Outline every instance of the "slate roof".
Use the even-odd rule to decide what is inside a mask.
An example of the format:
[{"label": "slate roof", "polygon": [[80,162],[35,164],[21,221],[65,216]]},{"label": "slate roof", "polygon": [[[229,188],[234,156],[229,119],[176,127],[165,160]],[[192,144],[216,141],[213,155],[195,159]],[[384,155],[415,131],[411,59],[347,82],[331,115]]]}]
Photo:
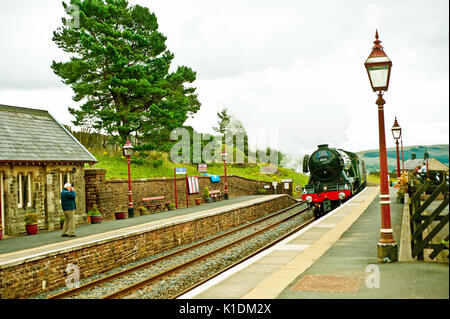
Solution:
[{"label": "slate roof", "polygon": [[0,104],[0,162],[97,162],[94,156],[71,134],[45,110],[32,109],[5,105]]},{"label": "slate roof", "polygon": [[[428,161],[428,167],[429,171],[449,171],[449,167],[434,158],[429,158]],[[414,159],[409,159],[404,162],[404,166],[405,170],[414,170],[418,166],[422,166],[423,162],[427,160],[421,159],[416,159],[418,158]]]}]

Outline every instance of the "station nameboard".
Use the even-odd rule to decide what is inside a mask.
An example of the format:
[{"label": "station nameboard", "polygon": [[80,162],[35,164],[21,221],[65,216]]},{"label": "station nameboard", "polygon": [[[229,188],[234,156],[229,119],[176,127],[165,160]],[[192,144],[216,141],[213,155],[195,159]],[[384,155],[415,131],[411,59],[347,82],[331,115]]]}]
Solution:
[{"label": "station nameboard", "polygon": [[175,173],[178,174],[187,174],[187,168],[175,168]]},{"label": "station nameboard", "polygon": [[198,162],[197,167],[198,172],[202,172],[206,173],[207,171],[207,164],[203,163],[199,163]]}]

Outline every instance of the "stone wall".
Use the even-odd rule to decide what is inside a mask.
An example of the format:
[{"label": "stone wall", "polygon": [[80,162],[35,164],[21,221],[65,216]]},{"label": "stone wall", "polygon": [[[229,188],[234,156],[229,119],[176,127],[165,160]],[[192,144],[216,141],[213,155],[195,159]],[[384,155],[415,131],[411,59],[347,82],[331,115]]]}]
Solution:
[{"label": "stone wall", "polygon": [[[84,170],[83,164],[75,165],[44,165],[42,164],[34,165],[2,164],[0,168],[3,178],[3,187],[2,202],[4,210],[4,225],[5,223],[4,235],[14,236],[25,233],[25,226],[24,218],[27,213],[38,213],[38,230],[51,230],[59,228],[59,220],[63,215],[60,202],[60,193],[63,187],[63,174],[68,177],[76,189],[77,196],[76,201],[77,209],[75,215],[76,223],[79,224],[87,222],[87,218],[85,204],[85,193]],[[27,182],[30,186],[30,192],[26,195],[31,198],[30,204],[24,202],[20,208],[18,196],[19,176],[27,176]]]},{"label": "stone wall", "polygon": [[[114,218],[114,213],[118,211],[127,211],[128,205],[128,179],[117,179],[105,180],[106,169],[85,169],[86,193],[86,208],[90,209],[95,203],[106,220]],[[139,214],[136,208],[143,205],[141,199],[145,197],[160,196],[165,196],[168,201],[175,204],[175,187],[174,178],[145,178],[141,179],[133,179],[131,183],[132,187],[132,198],[135,209],[135,215]],[[271,182],[258,181],[231,175],[227,177],[228,193],[230,197],[249,195],[257,195],[259,189],[264,189],[264,185],[271,187],[266,189],[266,194],[275,194]],[[211,182],[210,177],[204,176],[199,176],[199,188],[200,192],[196,194],[188,194],[189,206],[195,206],[195,198],[201,198],[204,189],[207,185],[210,190],[220,190],[224,194],[224,176],[220,176],[220,182]],[[186,180],[184,176],[177,178],[177,190],[178,208],[187,207],[186,194]],[[276,193],[292,195],[292,182],[289,182],[289,189],[284,189],[283,185],[279,185]]]},{"label": "stone wall", "polygon": [[146,231],[139,231],[134,234],[123,235],[116,238],[95,242],[88,243],[81,246],[71,247],[58,251],[53,251],[41,256],[32,257],[26,262],[14,262],[9,265],[0,265],[0,299],[13,298],[29,298],[40,293],[53,290],[65,285],[65,281],[67,278],[66,267],[71,264],[76,265],[80,272],[80,280],[92,275],[106,272],[112,269],[164,251],[182,245],[213,235],[233,227],[294,204],[295,200],[287,196],[276,197],[276,198],[245,207],[238,208],[211,216],[203,217],[181,223],[177,222],[167,226],[153,228]]}]

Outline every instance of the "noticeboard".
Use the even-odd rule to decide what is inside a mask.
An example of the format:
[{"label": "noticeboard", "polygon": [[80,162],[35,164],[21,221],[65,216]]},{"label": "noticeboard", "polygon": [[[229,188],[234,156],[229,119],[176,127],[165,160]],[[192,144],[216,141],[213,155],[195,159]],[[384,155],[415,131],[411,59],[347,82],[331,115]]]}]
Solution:
[{"label": "noticeboard", "polygon": [[200,172],[206,173],[207,171],[207,164],[203,163],[198,163],[197,166],[197,171]]}]

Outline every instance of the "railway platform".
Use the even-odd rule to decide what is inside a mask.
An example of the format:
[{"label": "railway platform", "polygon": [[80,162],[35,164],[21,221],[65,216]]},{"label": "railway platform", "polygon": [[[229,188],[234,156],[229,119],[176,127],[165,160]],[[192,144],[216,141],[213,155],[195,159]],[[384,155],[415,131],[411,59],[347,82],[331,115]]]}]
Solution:
[{"label": "railway platform", "polygon": [[78,225],[75,231],[76,237],[61,237],[61,231],[42,232],[35,235],[21,236],[0,240],[0,298],[26,298],[64,286],[67,275],[67,265],[74,265],[78,267],[81,279],[86,278],[135,261],[214,234],[263,215],[291,205],[297,201],[286,195],[255,195],[237,197],[197,206],[119,220],[104,221],[99,224]]},{"label": "railway platform", "polygon": [[263,197],[255,195],[256,196],[243,196],[231,198],[225,201],[219,201],[208,204],[197,206],[193,206],[170,211],[166,211],[153,214],[145,215],[119,220],[109,220],[96,224],[91,224],[77,225],[75,232],[77,237],[73,238],[67,237],[61,238],[61,230],[39,232],[35,235],[30,236],[24,235],[0,240],[0,262],[4,262],[9,259],[7,253],[15,253],[34,248],[44,251],[48,249],[47,245],[54,244],[59,244],[70,243],[87,239],[93,239],[90,236],[113,232],[118,233],[129,227],[145,227],[149,222],[156,224],[165,220],[174,218],[181,219],[185,216],[195,213],[219,209],[229,206],[234,206],[242,204],[249,201],[257,201]]},{"label": "railway platform", "polygon": [[[253,257],[244,263],[223,273],[214,279],[181,296],[180,299],[417,299],[449,299],[449,263],[423,262],[416,261],[408,262],[379,263],[377,259],[377,243],[379,239],[380,220],[379,187],[367,187],[365,190],[342,206],[264,252]],[[391,216],[394,239],[400,246],[403,205],[395,202],[395,190],[391,188]]]}]

